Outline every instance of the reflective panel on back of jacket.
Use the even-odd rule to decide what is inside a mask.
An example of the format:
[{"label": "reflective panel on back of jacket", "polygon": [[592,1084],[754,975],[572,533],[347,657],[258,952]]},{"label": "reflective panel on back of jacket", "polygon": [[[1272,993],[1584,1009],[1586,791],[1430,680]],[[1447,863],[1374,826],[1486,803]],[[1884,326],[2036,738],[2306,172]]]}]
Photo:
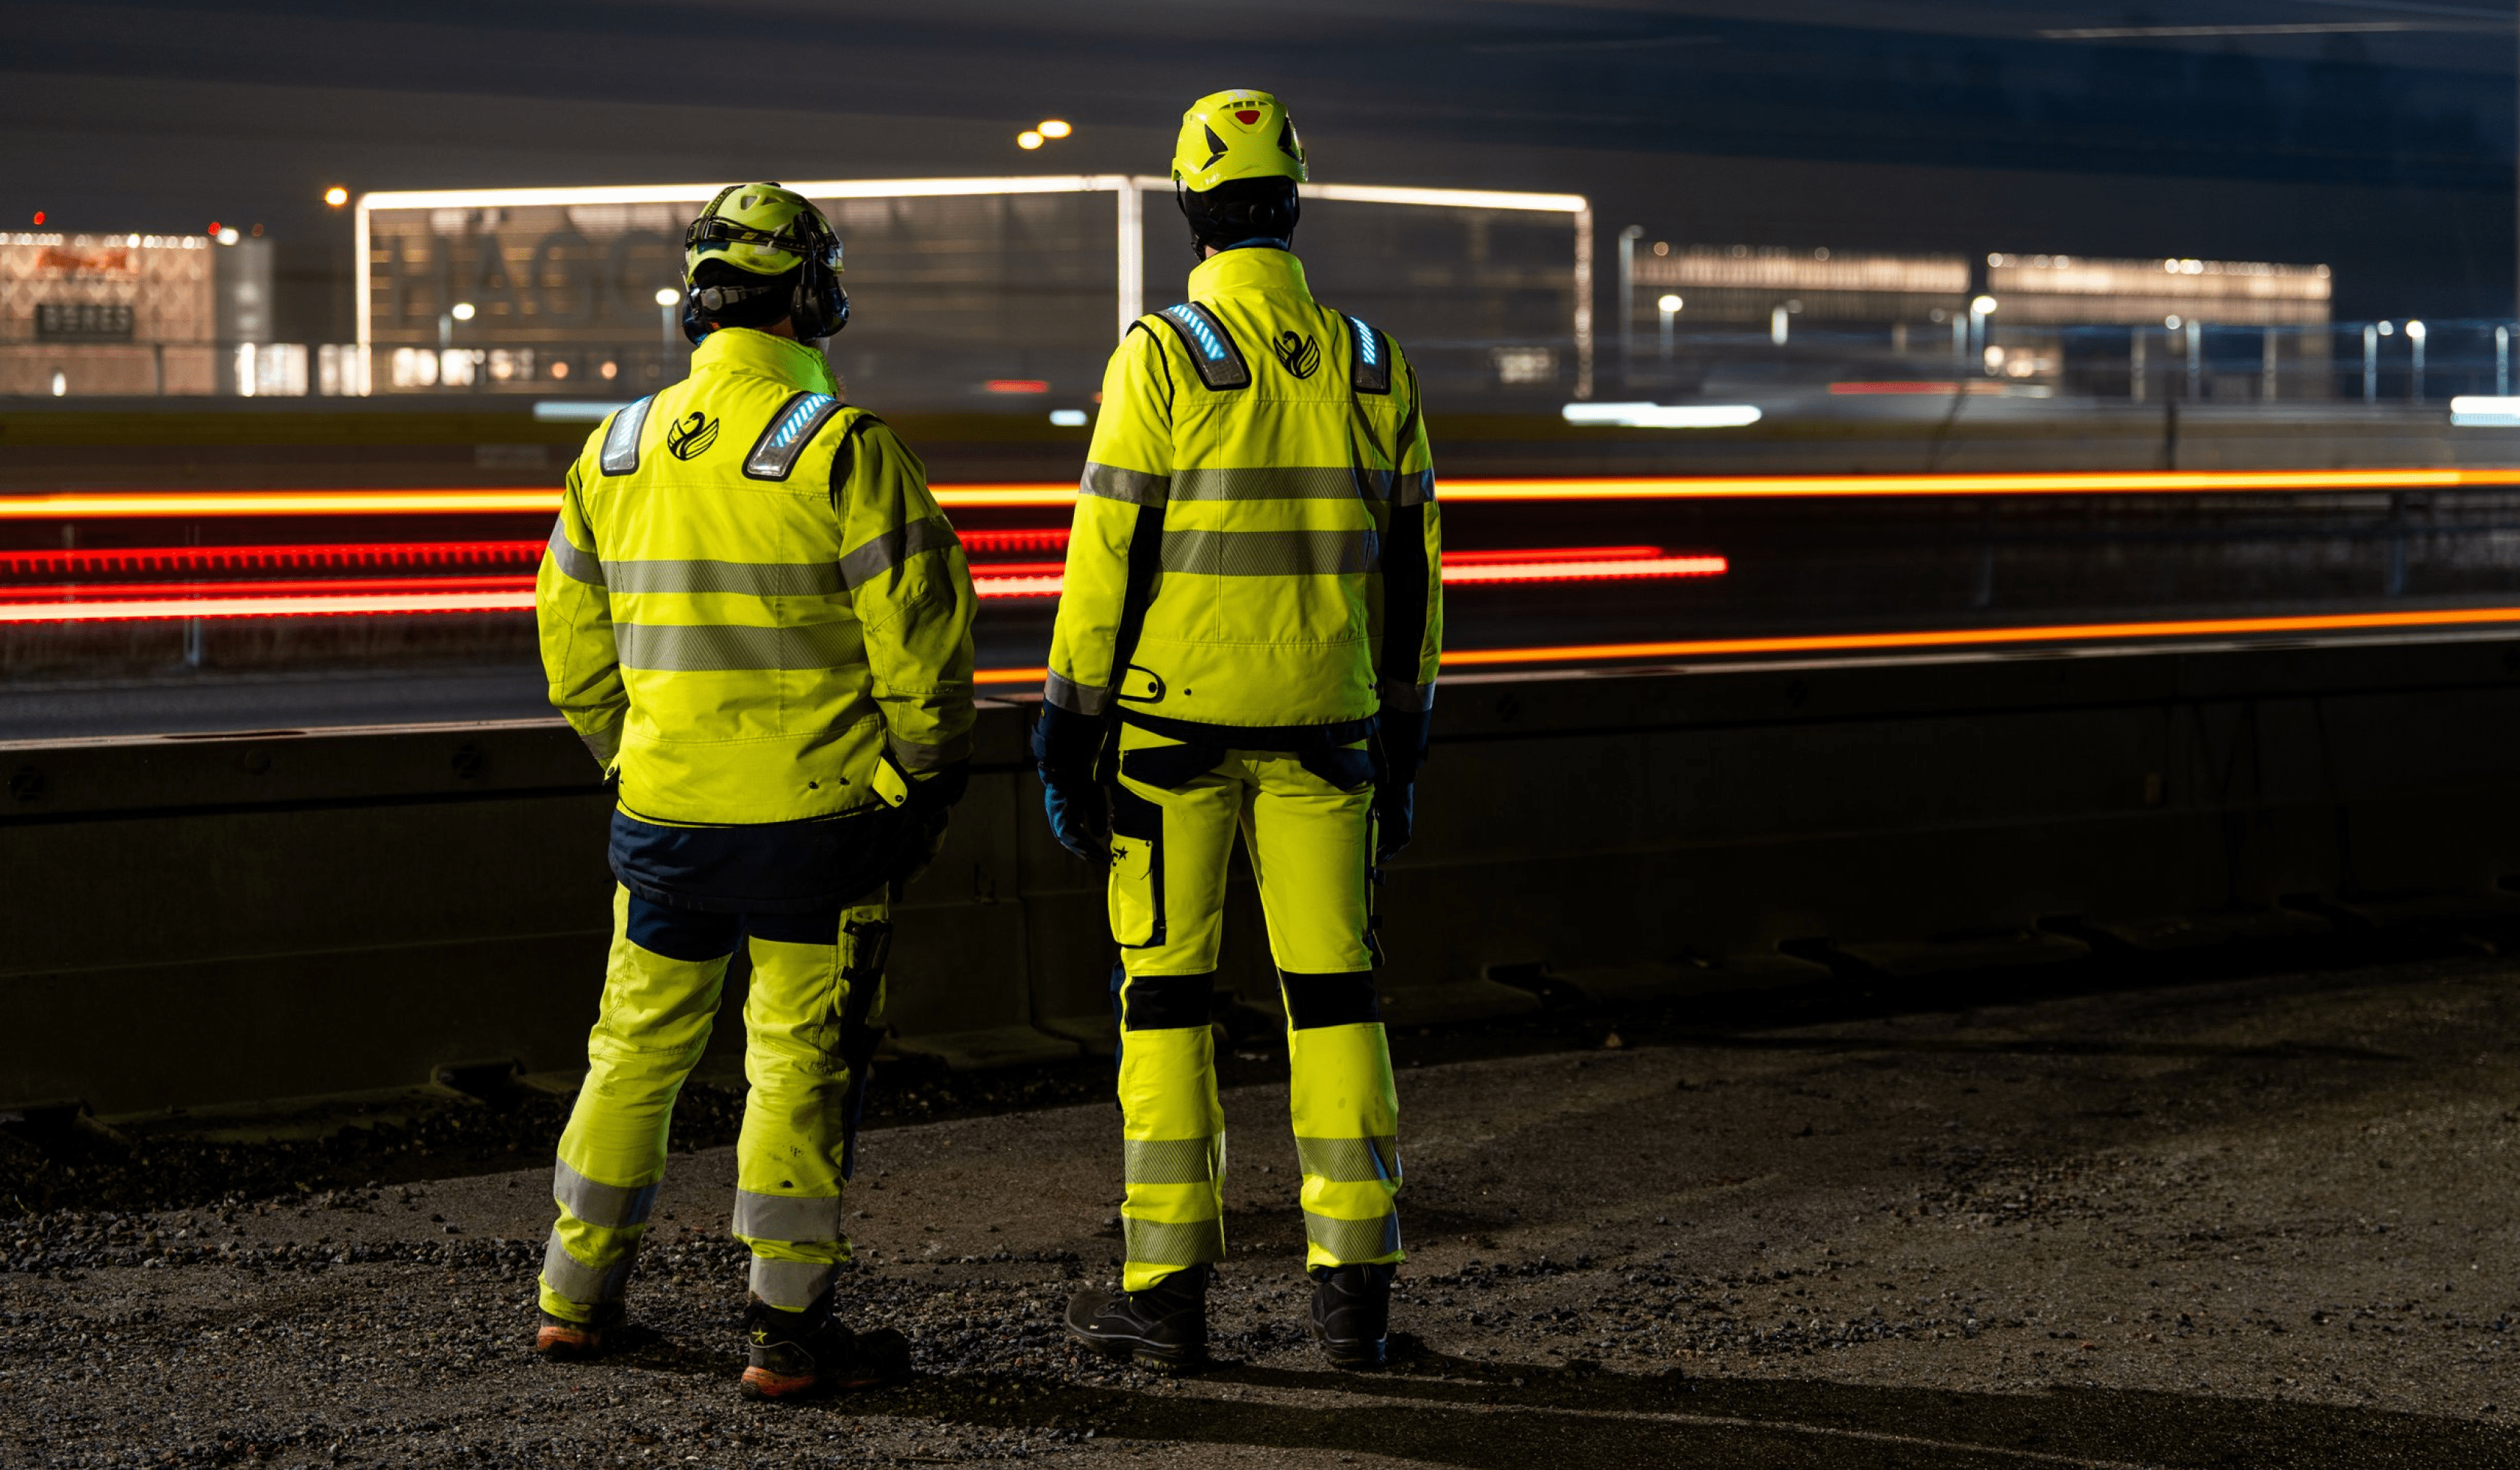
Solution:
[{"label": "reflective panel on back of jacket", "polygon": [[970,623],[975,603],[963,550],[926,485],[922,464],[879,420],[841,402],[820,352],[769,334],[733,328],[711,334],[694,353],[692,377],[606,420],[569,471],[563,509],[537,578],[541,646],[552,700],[617,778],[621,812],[661,824],[770,824],[841,816],[878,805],[870,781],[882,749],[915,774],[967,759],[972,722]]},{"label": "reflective panel on back of jacket", "polygon": [[1441,638],[1439,536],[1429,451],[1416,379],[1398,345],[1373,328],[1315,302],[1298,259],[1282,249],[1244,246],[1208,258],[1190,277],[1191,302],[1140,319],[1113,353],[1076,510],[1045,696],[1076,713],[1132,715],[1249,730],[1340,726],[1390,709],[1422,709],[1431,697]]}]

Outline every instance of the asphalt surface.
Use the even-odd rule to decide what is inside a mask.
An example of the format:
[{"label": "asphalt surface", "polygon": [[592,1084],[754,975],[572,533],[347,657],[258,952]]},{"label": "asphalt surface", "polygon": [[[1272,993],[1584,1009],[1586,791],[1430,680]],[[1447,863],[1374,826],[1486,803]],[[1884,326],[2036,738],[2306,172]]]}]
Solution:
[{"label": "asphalt surface", "polygon": [[1404,1225],[1412,1248],[1395,1310],[1402,1360],[1378,1375],[1330,1371],[1304,1340],[1294,1166],[1281,1084],[1230,1090],[1232,1254],[1213,1302],[1218,1368],[1177,1381],[1078,1355],[1057,1330],[1063,1295],[1114,1272],[1118,1119],[1102,1101],[903,1124],[871,1134],[851,1210],[862,1260],[842,1277],[845,1314],[911,1333],[919,1373],[907,1386],[824,1403],[755,1407],[736,1397],[742,1256],[725,1234],[733,1158],[723,1146],[678,1154],[634,1292],[636,1332],[613,1360],[562,1368],[530,1357],[532,1280],[551,1209],[541,1169],[112,1213],[52,1210],[0,1223],[0,1465],[897,1465],[993,1460],[1201,1466],[2484,1466],[2520,1464],[2520,1234],[2508,1213],[2520,1171],[2520,963],[2481,956],[1691,1033],[1403,1068]]}]

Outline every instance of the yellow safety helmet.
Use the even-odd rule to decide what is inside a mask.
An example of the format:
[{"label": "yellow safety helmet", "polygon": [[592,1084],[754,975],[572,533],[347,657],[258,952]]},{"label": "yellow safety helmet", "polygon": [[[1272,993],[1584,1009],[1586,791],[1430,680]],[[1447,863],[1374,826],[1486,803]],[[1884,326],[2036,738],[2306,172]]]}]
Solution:
[{"label": "yellow safety helmet", "polygon": [[1251,89],[1231,89],[1200,98],[1184,113],[1172,167],[1172,179],[1184,190],[1203,193],[1234,179],[1282,178],[1299,183],[1309,181],[1304,150],[1286,110],[1273,94]]},{"label": "yellow safety helmet", "polygon": [[[706,334],[709,323],[735,316],[787,315],[800,338],[811,341],[832,334],[847,324],[850,306],[840,284],[843,245],[826,216],[806,198],[772,181],[729,186],[717,194],[686,231],[684,332],[696,343]],[[700,281],[701,268],[712,263],[762,278],[797,277],[783,302],[748,302],[778,292],[776,286],[737,286],[721,276],[710,284]]]}]

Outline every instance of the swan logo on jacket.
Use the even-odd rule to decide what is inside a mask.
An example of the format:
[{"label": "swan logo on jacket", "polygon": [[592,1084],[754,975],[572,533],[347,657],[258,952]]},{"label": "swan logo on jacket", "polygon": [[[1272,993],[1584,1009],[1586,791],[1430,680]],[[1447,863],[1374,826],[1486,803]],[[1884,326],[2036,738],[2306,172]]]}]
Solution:
[{"label": "swan logo on jacket", "polygon": [[1310,334],[1299,337],[1293,331],[1282,331],[1273,343],[1274,353],[1284,368],[1298,379],[1309,379],[1318,369],[1322,355],[1317,341]]},{"label": "swan logo on jacket", "polygon": [[720,425],[718,421],[709,419],[699,412],[694,412],[671,425],[666,436],[668,450],[679,460],[690,461],[706,452],[715,441]]}]

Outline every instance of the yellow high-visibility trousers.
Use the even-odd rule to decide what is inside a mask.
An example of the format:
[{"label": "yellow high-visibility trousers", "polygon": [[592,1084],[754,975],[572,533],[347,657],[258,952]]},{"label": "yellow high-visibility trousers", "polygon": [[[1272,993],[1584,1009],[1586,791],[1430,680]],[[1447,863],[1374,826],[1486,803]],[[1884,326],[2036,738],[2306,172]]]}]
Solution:
[{"label": "yellow high-visibility trousers", "polygon": [[1193,746],[1124,724],[1108,890],[1109,919],[1124,961],[1118,1091],[1124,1118],[1124,1290],[1141,1291],[1185,1267],[1223,1260],[1224,1126],[1216,1087],[1210,1010],[1231,845],[1238,828],[1251,858],[1287,1014],[1292,1121],[1302,1167],[1308,1268],[1396,1262],[1403,1258],[1394,1202],[1401,1179],[1396,1149],[1397,1098],[1372,978],[1371,774],[1362,747],[1314,755]]},{"label": "yellow high-visibility trousers", "polygon": [[707,1042],[737,938],[746,940],[752,972],[744,1011],[748,1093],[737,1147],[739,1188],[731,1228],[752,1252],[751,1290],[774,1307],[801,1310],[823,1293],[851,1249],[841,1227],[841,1201],[865,1068],[880,1004],[888,908],[879,902],[809,914],[733,914],[665,908],[617,889],[608,974],[589,1047],[589,1071],[559,1147],[554,1189],[559,1216],[546,1251],[540,1293],[543,1310],[566,1320],[588,1321],[620,1302],[664,1169],[673,1101]]}]

